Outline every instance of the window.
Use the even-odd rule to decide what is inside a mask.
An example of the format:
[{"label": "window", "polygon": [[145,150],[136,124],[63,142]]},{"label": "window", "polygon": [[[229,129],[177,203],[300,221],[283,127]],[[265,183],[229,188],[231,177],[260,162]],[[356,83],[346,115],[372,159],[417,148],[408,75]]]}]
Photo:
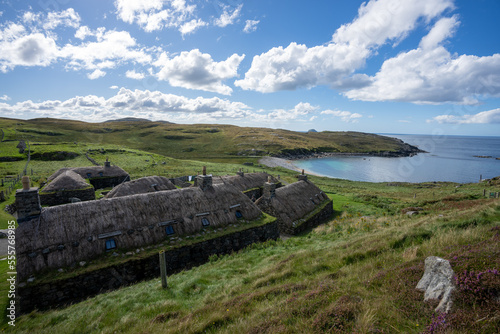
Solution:
[{"label": "window", "polygon": [[103,177],[103,172],[99,172],[99,176],[102,177]]},{"label": "window", "polygon": [[85,174],[87,175],[87,178],[90,178],[92,174],[90,173]]},{"label": "window", "polygon": [[167,226],[166,226],[165,230],[167,235],[171,235],[175,233],[174,228],[173,230],[173,226],[169,225]]},{"label": "window", "polygon": [[116,248],[116,243],[114,239],[108,239],[110,240],[106,240],[106,250],[111,250]]},{"label": "window", "polygon": [[243,218],[243,216],[241,212],[242,211],[237,210],[235,213],[236,218],[239,219]]},{"label": "window", "polygon": [[202,218],[202,225],[205,226],[209,226],[210,224],[209,220],[206,218]]}]

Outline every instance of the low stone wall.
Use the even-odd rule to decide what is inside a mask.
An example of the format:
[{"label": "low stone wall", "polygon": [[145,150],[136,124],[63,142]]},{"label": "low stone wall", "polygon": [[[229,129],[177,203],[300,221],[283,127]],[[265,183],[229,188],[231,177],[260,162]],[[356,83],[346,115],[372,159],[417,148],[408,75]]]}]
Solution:
[{"label": "low stone wall", "polygon": [[91,188],[81,190],[61,191],[46,193],[41,192],[39,193],[41,205],[47,205],[51,206],[64,204],[71,203],[71,198],[77,198],[82,201],[95,200],[95,191],[93,187],[89,187]]},{"label": "low stone wall", "polygon": [[101,177],[93,177],[89,179],[89,181],[97,191],[97,189],[102,189],[110,187],[114,187],[124,182],[129,181],[130,181],[130,178],[127,174],[126,176],[106,177],[107,176]]},{"label": "low stone wall", "polygon": [[280,232],[289,234],[296,235],[303,232],[308,229],[314,228],[329,219],[334,213],[332,200],[328,200],[319,211],[306,218],[302,221],[294,222],[291,226],[283,223],[279,224]]},{"label": "low stone wall", "polygon": [[261,187],[257,187],[257,188],[250,189],[246,191],[243,192],[245,195],[253,201],[255,201],[261,197],[262,195],[262,189]]},{"label": "low stone wall", "polygon": [[[159,256],[157,253],[143,259],[132,260],[71,278],[40,284],[33,283],[17,288],[17,296],[18,313],[24,314],[36,309],[43,310],[79,302],[95,295],[113,290],[145,280],[152,279],[160,276]],[[266,241],[271,239],[275,240],[279,238],[278,222],[274,221],[265,225],[256,227],[200,242],[192,245],[180,247],[166,251],[167,257],[167,272],[171,274],[206,262],[212,254],[227,254],[245,248],[253,243]]]}]

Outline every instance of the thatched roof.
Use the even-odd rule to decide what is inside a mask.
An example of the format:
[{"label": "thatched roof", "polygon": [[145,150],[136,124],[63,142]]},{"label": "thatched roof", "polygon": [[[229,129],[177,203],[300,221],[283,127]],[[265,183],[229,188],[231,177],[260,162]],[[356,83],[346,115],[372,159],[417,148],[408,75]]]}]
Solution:
[{"label": "thatched roof", "polygon": [[78,174],[85,179],[99,177],[113,177],[128,176],[128,173],[121,168],[117,166],[104,167],[102,166],[89,166],[91,167],[62,168],[57,171],[48,178],[48,181],[51,181],[61,174],[68,170],[70,170]]},{"label": "thatched roof", "polygon": [[244,220],[250,221],[259,218],[262,213],[249,198],[232,186],[220,184],[203,191],[197,187],[188,188],[76,203],[44,208],[39,218],[20,224],[16,232],[17,240],[16,245],[19,276],[38,271],[46,267],[60,267],[105,253],[105,238],[115,234],[117,248],[133,248],[160,242],[166,238],[165,226],[171,224],[175,230],[175,235],[195,234],[203,228],[202,218],[208,219],[211,227],[223,227],[238,221],[235,215],[236,210],[241,212]]},{"label": "thatched roof", "polygon": [[[244,176],[237,175],[231,176],[221,176],[213,177],[213,184],[230,184],[236,187],[239,191],[243,191],[254,188],[261,187],[268,181],[269,174],[264,172],[258,173],[244,173]],[[279,181],[271,175],[273,182],[278,183]]]},{"label": "thatched roof", "polygon": [[[275,190],[275,195],[271,200],[269,204],[273,207],[275,213],[281,221],[287,224],[291,224],[293,222],[305,217],[309,213],[316,209],[316,207],[329,198],[320,189],[310,181],[298,181]],[[259,206],[264,199],[262,197],[255,203]]]},{"label": "thatched roof", "polygon": [[42,188],[40,192],[51,192],[65,190],[75,190],[84,189],[92,186],[86,182],[80,175],[76,173],[71,170],[66,170],[61,173],[43,188]]},{"label": "thatched roof", "polygon": [[131,181],[122,183],[111,190],[104,198],[108,198],[119,197],[152,192],[167,190],[172,190],[177,189],[173,183],[167,178],[160,176],[150,176],[141,178]]}]

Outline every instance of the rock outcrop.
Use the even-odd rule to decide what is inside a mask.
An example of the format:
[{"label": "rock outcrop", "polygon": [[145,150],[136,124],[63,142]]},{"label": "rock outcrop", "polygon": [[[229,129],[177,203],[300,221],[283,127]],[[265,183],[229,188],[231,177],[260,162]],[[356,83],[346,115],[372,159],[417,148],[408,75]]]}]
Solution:
[{"label": "rock outcrop", "polygon": [[434,311],[441,313],[446,313],[450,311],[453,303],[452,294],[455,289],[453,282],[454,272],[450,264],[447,260],[435,256],[431,256],[425,259],[425,271],[423,276],[415,288],[420,291],[425,292],[424,297],[424,301],[435,300],[440,300],[439,304]]}]

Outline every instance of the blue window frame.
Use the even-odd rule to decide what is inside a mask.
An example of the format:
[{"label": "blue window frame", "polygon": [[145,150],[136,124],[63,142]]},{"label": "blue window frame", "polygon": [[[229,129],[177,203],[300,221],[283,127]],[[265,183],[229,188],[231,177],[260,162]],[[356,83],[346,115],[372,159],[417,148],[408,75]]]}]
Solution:
[{"label": "blue window frame", "polygon": [[242,211],[237,210],[235,213],[236,218],[239,219],[243,218],[243,216],[241,212]]},{"label": "blue window frame", "polygon": [[85,174],[87,175],[87,178],[90,178],[92,174],[90,173]]},{"label": "blue window frame", "polygon": [[173,226],[169,225],[167,226],[166,226],[165,230],[167,235],[171,235],[175,233],[174,228],[173,230]]},{"label": "blue window frame", "polygon": [[108,250],[115,249],[116,247],[116,243],[114,239],[108,239],[110,240],[106,240],[106,250]]},{"label": "blue window frame", "polygon": [[209,220],[206,218],[202,218],[202,225],[205,226],[209,226],[210,224]]},{"label": "blue window frame", "polygon": [[99,176],[102,177],[103,177],[103,172],[99,172]]}]

